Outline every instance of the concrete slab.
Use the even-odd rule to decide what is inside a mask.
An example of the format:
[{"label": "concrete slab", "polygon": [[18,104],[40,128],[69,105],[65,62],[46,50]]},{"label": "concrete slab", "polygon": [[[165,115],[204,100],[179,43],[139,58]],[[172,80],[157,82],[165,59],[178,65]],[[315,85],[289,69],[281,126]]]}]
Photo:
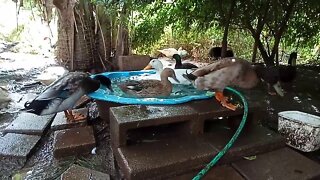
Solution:
[{"label": "concrete slab", "polygon": [[107,174],[97,171],[83,167],[77,165],[73,165],[69,168],[62,174],[60,179],[63,180],[92,180],[110,180],[110,176]]},{"label": "concrete slab", "polygon": [[29,155],[40,139],[42,137],[39,137],[41,136],[20,134],[9,133],[4,136],[0,138],[0,158],[17,158],[21,159],[26,160]]},{"label": "concrete slab", "polygon": [[[284,147],[285,147],[285,139],[280,135],[266,128],[259,125],[253,125],[255,126],[245,127],[234,144],[230,149],[224,156],[220,161],[220,163],[227,163],[232,161],[241,159],[244,156],[248,156],[255,155],[260,153],[267,152]],[[211,131],[206,134],[205,138],[215,147],[219,150],[222,150],[226,144],[231,138],[234,135],[235,129],[229,129],[224,126],[215,125]]]},{"label": "concrete slab", "polygon": [[93,131],[93,128],[90,126],[86,126],[84,127],[74,128],[70,129],[55,131],[54,138],[54,157],[56,158],[60,158],[68,156],[78,155],[83,154],[90,153],[91,151],[95,146],[95,139]]},{"label": "concrete slab", "polygon": [[18,114],[18,115],[11,124],[10,124],[2,131],[5,133],[17,133],[21,134],[38,135],[42,135],[45,130],[50,123],[55,115],[56,114],[50,115],[40,116],[30,113],[26,113],[25,112]]},{"label": "concrete slab", "polygon": [[256,156],[256,159],[251,161],[247,160],[243,160],[235,162],[231,165],[235,168],[247,179],[250,180],[262,179],[283,180],[283,179],[292,180],[320,179],[320,164],[317,163],[309,159],[295,151],[289,148],[284,148]]},{"label": "concrete slab", "polygon": [[117,149],[115,156],[120,167],[126,179],[137,179],[160,178],[168,178],[168,177],[187,172],[195,168],[203,166],[205,162],[209,162],[212,156],[217,153],[217,150],[206,141],[202,139],[195,139],[191,137],[187,137],[183,138],[178,138],[141,144],[137,145],[129,146],[122,147]]},{"label": "concrete slab", "polygon": [[[205,180],[245,180],[237,171],[230,166],[228,165],[225,165],[221,166],[216,166],[211,169],[210,170],[202,179]],[[198,173],[198,171],[190,173],[189,173],[174,177],[169,178],[172,180],[182,180],[191,179],[195,177]]]},{"label": "concrete slab", "polygon": [[51,130],[55,131],[58,130],[66,129],[76,127],[81,127],[86,125],[87,123],[88,112],[88,108],[79,108],[81,109],[77,109],[73,110],[73,113],[76,114],[82,114],[84,118],[73,122],[67,121],[66,117],[64,113],[65,112],[59,112],[55,117],[51,125]]}]

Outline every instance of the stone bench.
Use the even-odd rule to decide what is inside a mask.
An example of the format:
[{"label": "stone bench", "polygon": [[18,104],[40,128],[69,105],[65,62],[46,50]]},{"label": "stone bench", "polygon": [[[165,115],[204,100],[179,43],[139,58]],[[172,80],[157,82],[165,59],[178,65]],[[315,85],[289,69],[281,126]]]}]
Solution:
[{"label": "stone bench", "polygon": [[[230,139],[239,125],[243,112],[241,108],[235,111],[228,110],[212,99],[207,100],[193,101],[188,103],[175,105],[158,105],[154,106],[136,105],[124,105],[116,104],[116,107],[111,107],[109,112],[111,144],[118,164],[126,179],[138,179],[167,178],[195,170],[197,170],[209,162],[225,145]],[[226,155],[221,159],[219,163],[224,164],[243,158],[243,156],[248,156],[266,152],[285,146],[284,139],[278,134],[258,125],[257,121],[261,111],[257,104],[249,104],[249,114],[246,125],[238,140]],[[224,122],[221,126],[220,122]],[[208,129],[212,127],[215,129]]]},{"label": "stone bench", "polygon": [[[225,108],[211,99],[207,100],[195,101],[183,104],[176,105],[156,106],[135,105],[131,105],[115,107],[110,107],[110,133],[113,147],[125,146],[127,143],[127,134],[129,130],[138,130],[144,127],[152,127],[170,124],[180,123],[179,133],[186,134],[202,134],[204,130],[204,125],[206,121],[216,119],[220,117],[226,117],[241,116],[243,113],[243,109],[239,109],[235,111],[232,111]],[[257,105],[255,104],[249,106],[249,112],[248,121],[251,121],[260,111]]]}]

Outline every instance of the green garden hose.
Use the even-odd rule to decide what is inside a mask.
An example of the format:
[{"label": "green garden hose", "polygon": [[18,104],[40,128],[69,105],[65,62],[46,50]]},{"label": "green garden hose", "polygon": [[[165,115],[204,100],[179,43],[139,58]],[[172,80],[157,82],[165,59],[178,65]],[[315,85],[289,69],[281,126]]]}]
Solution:
[{"label": "green garden hose", "polygon": [[230,140],[225,146],[206,166],[206,167],[201,170],[193,179],[194,180],[199,180],[204,177],[207,172],[220,160],[231,147],[234,143],[236,139],[237,139],[243,128],[246,122],[248,113],[248,104],[244,96],[238,91],[232,88],[228,87],[226,89],[230,91],[240,97],[242,101],[244,109],[242,120],[238,128],[233,136]]}]

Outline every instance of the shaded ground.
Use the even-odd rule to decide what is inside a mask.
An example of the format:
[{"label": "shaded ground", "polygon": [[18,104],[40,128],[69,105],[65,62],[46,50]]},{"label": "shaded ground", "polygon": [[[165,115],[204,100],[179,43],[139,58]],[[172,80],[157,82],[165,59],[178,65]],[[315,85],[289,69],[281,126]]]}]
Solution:
[{"label": "shaded ground", "polygon": [[[29,159],[24,167],[23,171],[27,172],[27,179],[55,179],[71,165],[74,163],[113,175],[117,176],[114,171],[113,158],[109,143],[110,143],[108,125],[96,118],[92,118],[89,123],[93,124],[98,144],[97,145],[97,153],[83,157],[72,157],[59,162],[53,158],[53,133],[47,132],[45,136],[41,141],[38,147]],[[262,83],[255,89],[248,91],[242,91],[247,97],[250,102],[260,102],[262,108],[266,110],[266,114],[261,115],[263,124],[276,131],[277,129],[277,113],[281,111],[290,110],[299,110],[320,116],[320,93],[319,95],[320,85],[319,81],[320,75],[320,67],[298,66],[298,75],[292,86],[288,84],[283,86],[287,92],[286,96],[282,98],[278,96],[271,96],[266,92],[267,87]],[[43,90],[44,86],[39,84],[34,84],[34,77],[40,73],[44,68],[55,64],[54,60],[37,56],[32,56],[28,57],[24,55],[20,56],[15,53],[5,52],[7,53],[0,53],[0,85],[7,87],[13,100],[9,107],[0,111],[0,130],[4,129],[12,121],[19,109],[23,107],[24,102],[30,99]],[[15,172],[5,167],[6,165],[0,163],[0,168],[5,170],[1,172],[0,179],[9,179]],[[310,153],[304,153],[309,157],[320,162],[320,151]],[[91,113],[91,117],[97,116]],[[95,108],[91,108],[93,113]],[[6,48],[8,46],[2,45]]]}]

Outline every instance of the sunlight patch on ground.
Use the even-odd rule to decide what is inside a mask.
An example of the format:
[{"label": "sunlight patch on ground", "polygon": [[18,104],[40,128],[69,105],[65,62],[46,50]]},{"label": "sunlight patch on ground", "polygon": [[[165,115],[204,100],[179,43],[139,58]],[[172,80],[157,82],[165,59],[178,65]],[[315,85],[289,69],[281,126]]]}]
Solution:
[{"label": "sunlight patch on ground", "polygon": [[[46,54],[48,56],[52,54],[52,46],[57,40],[57,28],[56,21],[53,21],[49,24],[53,34],[53,38],[50,34],[50,30],[46,24],[41,21],[41,18],[36,15],[37,13],[36,8],[32,11],[21,8],[18,18],[18,24],[21,28],[23,25],[23,30],[20,35],[18,39],[12,38],[16,41],[19,41],[19,44],[17,46],[19,52],[30,53]],[[0,0],[0,41],[1,39],[5,40],[17,27],[16,5],[13,1],[9,0]],[[50,39],[46,38],[47,37],[51,38],[51,45],[50,43]]]}]

